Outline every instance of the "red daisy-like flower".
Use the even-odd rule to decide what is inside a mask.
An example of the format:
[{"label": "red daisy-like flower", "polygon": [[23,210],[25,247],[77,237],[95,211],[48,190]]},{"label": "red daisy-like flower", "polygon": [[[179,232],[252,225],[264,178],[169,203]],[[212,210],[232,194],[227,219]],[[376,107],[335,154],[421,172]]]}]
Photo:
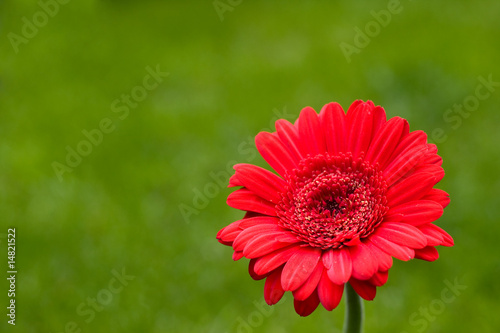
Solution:
[{"label": "red daisy-like flower", "polygon": [[310,107],[304,108],[295,124],[282,119],[276,121],[276,133],[261,132],[256,137],[256,146],[261,155],[278,174],[248,163],[234,165],[235,173],[229,180],[229,187],[243,187],[230,194],[227,200],[228,205],[247,212],[244,217],[219,231],[216,239],[234,249],[233,259],[250,258],[249,273],[254,280],[265,279],[264,298],[269,305],[276,304],[287,290],[293,293],[295,310],[299,315],[306,316],[312,313],[320,303],[328,310],[334,309],[340,303],[345,283],[349,283],[360,296],[368,301],[374,299],[377,287],[385,284],[394,258],[406,261],[415,258],[433,261],[438,258],[437,245],[453,246],[452,236],[431,222],[439,218],[450,201],[448,193],[432,187],[443,178],[442,160],[435,145],[427,143],[427,135],[422,131],[410,132],[408,122],[398,116],[387,120],[383,107],[358,100],[351,105],[346,114],[338,103],[324,105],[319,115]]}]

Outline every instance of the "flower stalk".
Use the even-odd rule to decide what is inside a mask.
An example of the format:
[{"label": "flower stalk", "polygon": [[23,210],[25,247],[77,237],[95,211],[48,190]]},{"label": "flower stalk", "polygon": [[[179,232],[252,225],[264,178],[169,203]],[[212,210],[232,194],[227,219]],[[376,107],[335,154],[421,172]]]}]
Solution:
[{"label": "flower stalk", "polygon": [[363,301],[359,295],[355,291],[349,283],[345,283],[346,299],[346,304],[344,326],[343,333],[362,333],[362,329],[364,320],[364,310]]}]

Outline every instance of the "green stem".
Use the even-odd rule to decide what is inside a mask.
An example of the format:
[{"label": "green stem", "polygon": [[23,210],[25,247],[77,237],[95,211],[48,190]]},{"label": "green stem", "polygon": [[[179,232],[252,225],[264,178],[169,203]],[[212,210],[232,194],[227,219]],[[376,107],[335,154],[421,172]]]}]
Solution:
[{"label": "green stem", "polygon": [[362,329],[364,318],[364,311],[363,302],[361,298],[355,291],[349,283],[345,283],[346,301],[346,308],[345,313],[344,328],[343,333],[362,333]]}]

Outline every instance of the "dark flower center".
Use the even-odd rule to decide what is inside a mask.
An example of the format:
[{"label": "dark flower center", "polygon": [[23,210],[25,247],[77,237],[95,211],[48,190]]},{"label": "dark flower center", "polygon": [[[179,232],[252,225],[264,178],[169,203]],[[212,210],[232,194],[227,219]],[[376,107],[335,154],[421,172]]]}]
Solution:
[{"label": "dark flower center", "polygon": [[336,156],[331,156],[327,154],[307,158],[302,161],[297,169],[288,174],[286,178],[288,185],[287,190],[281,194],[282,198],[277,207],[277,211],[280,218],[280,226],[291,231],[301,240],[312,246],[324,249],[331,248],[338,248],[351,241],[368,236],[381,222],[388,209],[386,205],[387,201],[385,195],[387,186],[378,168],[360,158],[354,159],[349,153]]}]

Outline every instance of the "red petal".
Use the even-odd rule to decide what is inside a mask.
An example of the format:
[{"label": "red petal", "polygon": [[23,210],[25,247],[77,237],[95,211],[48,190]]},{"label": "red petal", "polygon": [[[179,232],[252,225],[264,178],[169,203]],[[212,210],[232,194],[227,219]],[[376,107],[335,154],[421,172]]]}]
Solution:
[{"label": "red petal", "polygon": [[450,202],[449,194],[441,189],[433,188],[421,199],[424,200],[432,200],[438,202],[444,209]]},{"label": "red petal", "polygon": [[441,166],[443,161],[441,156],[437,155],[438,154],[434,154],[432,155],[427,155],[425,159],[424,158],[424,163],[429,164],[433,164],[439,166]]},{"label": "red petal", "polygon": [[427,145],[429,149],[429,153],[432,154],[437,154],[438,150],[437,145],[432,143],[428,143]]},{"label": "red petal", "polygon": [[277,171],[280,175],[284,177],[287,171],[296,168],[298,164],[298,160],[292,155],[281,141],[275,136],[270,133],[266,132],[261,132],[255,137],[256,146],[259,152],[262,156],[273,169]]},{"label": "red petal", "polygon": [[333,283],[338,284],[342,284],[346,282],[350,279],[352,272],[352,262],[351,255],[347,247],[345,247],[340,249],[330,250],[323,255],[323,262],[325,267],[329,267],[327,272],[330,279]]},{"label": "red petal", "polygon": [[286,263],[283,270],[282,279],[282,285],[285,290],[293,291],[302,285],[312,273],[321,256],[321,250],[317,248],[305,247],[297,250]]},{"label": "red petal", "polygon": [[292,153],[296,160],[300,160],[307,156],[307,149],[303,145],[299,137],[298,131],[296,127],[288,121],[283,119],[279,119],[275,124],[278,136],[283,143],[289,150]]},{"label": "red petal", "polygon": [[268,276],[270,274],[259,275],[255,272],[254,268],[256,260],[257,259],[251,259],[249,263],[248,272],[249,270],[249,275],[255,280],[260,280]]},{"label": "red petal", "polygon": [[254,270],[258,275],[263,275],[277,268],[286,262],[296,251],[300,249],[300,245],[290,245],[289,247],[283,248],[275,251],[271,253],[257,259],[255,263]]},{"label": "red petal", "polygon": [[318,296],[321,303],[328,311],[330,311],[337,307],[342,297],[344,286],[344,284],[339,285],[332,283],[329,277],[326,270],[323,271],[321,278],[318,285]]},{"label": "red petal", "polygon": [[392,222],[383,222],[372,235],[376,235],[397,244],[403,245],[413,249],[422,248],[426,246],[427,242],[425,235],[416,227],[408,224]]},{"label": "red petal", "polygon": [[264,216],[256,216],[258,217],[244,218],[245,219],[235,221],[219,231],[217,235],[217,239],[222,243],[227,245],[231,245],[235,238],[240,234],[242,230],[255,225],[270,224],[277,225],[278,218],[274,217]]},{"label": "red petal", "polygon": [[241,183],[248,189],[264,199],[275,204],[279,202],[281,198],[280,193],[286,189],[286,182],[275,174],[267,170],[257,166],[248,164],[238,164],[234,166],[237,176]]},{"label": "red petal", "polygon": [[403,246],[392,242],[386,239],[373,234],[370,238],[371,243],[372,243],[380,249],[392,256],[403,261],[407,261],[413,258],[415,253],[413,249],[408,248],[407,246]]},{"label": "red petal", "polygon": [[437,250],[432,246],[428,246],[422,249],[415,250],[415,258],[416,258],[428,261],[434,261],[439,258],[439,254]]},{"label": "red petal", "polygon": [[437,154],[438,152],[437,145],[428,143],[427,146],[429,149],[428,153],[425,157],[423,161],[424,163],[429,164],[434,164],[438,166],[442,166],[442,158]]},{"label": "red petal", "polygon": [[352,152],[354,158],[359,157],[361,152],[366,152],[370,144],[373,126],[373,111],[374,105],[370,100],[361,104],[351,111],[348,111],[346,118],[348,131],[347,136],[347,149]]},{"label": "red petal", "polygon": [[236,261],[242,258],[243,256],[243,255],[242,251],[234,251],[232,258],[235,262]]},{"label": "red petal", "polygon": [[441,245],[450,247],[454,245],[454,241],[452,237],[448,233],[438,226],[437,225],[433,225],[433,228],[439,231],[443,235],[444,241]]},{"label": "red petal", "polygon": [[235,191],[228,196],[227,200],[227,204],[231,207],[242,210],[246,211],[250,211],[272,216],[276,216],[275,204],[262,198],[246,188],[242,188]]},{"label": "red petal", "polygon": [[411,150],[420,145],[425,145],[427,141],[427,137],[426,133],[420,130],[409,133],[403,133],[401,140],[395,149],[392,155],[386,163],[387,165],[381,165],[381,169],[385,169],[388,164],[393,162],[394,159],[399,157],[401,154],[405,154],[407,151]]},{"label": "red petal", "polygon": [[233,243],[233,249],[236,251],[243,251],[248,242],[254,238],[262,235],[273,234],[279,233],[284,231],[278,225],[270,224],[260,224],[262,225],[257,225],[244,229],[235,239]]},{"label": "red petal", "polygon": [[373,140],[378,134],[381,129],[387,122],[385,110],[380,106],[375,106],[373,110],[374,115],[373,120],[372,136],[370,141],[372,142]]},{"label": "red petal", "polygon": [[246,211],[244,217],[244,219],[256,217],[270,217],[263,214],[255,212],[247,211]]},{"label": "red petal", "polygon": [[332,249],[325,251],[324,253],[323,251],[322,257],[322,261],[324,266],[327,270],[330,269],[333,263],[333,254],[334,250]]},{"label": "red petal", "polygon": [[353,112],[353,110],[357,108],[359,105],[364,103],[363,100],[359,99],[360,100],[355,100],[349,107],[347,111],[347,113]]},{"label": "red petal", "polygon": [[406,127],[407,123],[405,119],[398,117],[394,117],[384,124],[384,125],[374,138],[366,155],[365,160],[375,163],[379,163],[379,165],[384,165],[394,151]]},{"label": "red petal", "polygon": [[227,246],[232,246],[232,241],[229,242],[221,240],[222,239],[218,239],[219,243],[220,243]]},{"label": "red petal", "polygon": [[329,103],[323,107],[320,113],[320,120],[325,138],[327,150],[331,155],[336,155],[340,152],[346,151],[346,146],[345,139],[346,135],[345,114],[341,106],[337,103]]},{"label": "red petal", "polygon": [[234,174],[230,177],[229,182],[229,183],[227,187],[232,187],[243,186],[243,184],[238,178],[236,174]]},{"label": "red petal", "polygon": [[[415,168],[415,173],[420,173],[418,172],[426,173],[430,173],[436,178],[436,182],[439,182],[443,178],[445,174],[443,169],[441,166],[430,164],[422,164]],[[410,175],[405,175],[408,176]]]},{"label": "red petal", "polygon": [[415,200],[391,208],[385,216],[384,221],[388,222],[390,221],[407,223],[416,226],[432,222],[439,218],[443,213],[443,207],[437,202],[429,200]]},{"label": "red petal", "polygon": [[222,243],[226,245],[232,245],[232,243],[242,230],[240,227],[240,225],[243,220],[238,220],[221,229],[218,233],[216,238]]},{"label": "red petal", "polygon": [[380,249],[369,241],[367,243],[368,247],[369,245],[373,256],[377,259],[379,264],[378,266],[378,270],[381,271],[386,271],[390,269],[392,267],[393,261],[392,257],[388,254]]},{"label": "red petal", "polygon": [[307,148],[309,153],[313,156],[326,151],[326,147],[323,133],[318,117],[317,113],[310,107],[305,107],[301,112],[299,117],[298,124],[299,136],[301,140]]},{"label": "red petal", "polygon": [[388,278],[388,271],[380,271],[373,275],[373,276],[368,282],[376,286],[382,286],[387,282]]},{"label": "red petal", "polygon": [[376,288],[374,285],[367,281],[361,281],[353,278],[349,280],[349,282],[358,295],[364,299],[369,301],[374,299],[376,295]]},{"label": "red petal", "polygon": [[245,229],[253,226],[267,224],[273,225],[277,225],[277,223],[279,220],[279,218],[270,216],[256,216],[252,217],[244,218],[241,222],[239,226],[241,229]]},{"label": "red petal", "polygon": [[281,286],[281,277],[282,269],[280,268],[273,271],[266,279],[264,289],[264,296],[265,300],[268,305],[273,305],[277,303],[282,297],[285,292]]},{"label": "red petal", "polygon": [[426,145],[420,145],[413,148],[398,156],[387,166],[383,172],[383,174],[387,182],[387,185],[390,186],[404,176],[413,168],[418,165],[422,163],[422,159],[426,154],[428,149]]},{"label": "red petal", "polygon": [[[454,244],[453,238],[445,231],[441,228],[436,225],[430,223],[425,225],[419,227],[419,228],[426,236],[430,236],[431,238],[439,240],[439,244],[435,244],[438,245],[449,246],[453,246]],[[431,245],[433,244],[429,244],[427,245]]]},{"label": "red petal", "polygon": [[371,252],[368,246],[362,243],[358,245],[349,248],[352,260],[352,277],[356,279],[362,280],[366,280],[370,278],[375,274],[378,269],[378,263],[371,253]]},{"label": "red petal", "polygon": [[430,232],[426,231],[425,228],[420,228],[421,230],[425,235],[427,239],[427,246],[436,246],[441,245],[442,241],[443,243],[443,238],[441,234],[433,232],[435,231],[433,230]]},{"label": "red petal", "polygon": [[276,241],[282,242],[285,243],[294,243],[298,241],[297,236],[296,236],[290,232],[286,232],[276,237]]},{"label": "red petal", "polygon": [[283,242],[278,240],[283,233],[288,233],[285,231],[279,231],[281,232],[265,234],[255,237],[248,242],[243,250],[243,253],[246,258],[255,258],[260,257],[279,249],[287,246],[291,243],[296,243],[297,241],[296,237],[292,235],[294,239],[290,242]]},{"label": "red petal", "polygon": [[394,185],[389,188],[386,195],[389,206],[395,206],[407,202],[420,199],[431,190],[433,186],[437,183],[436,179],[431,173],[419,172],[401,181]]},{"label": "red petal", "polygon": [[320,302],[318,297],[317,292],[313,292],[305,301],[301,301],[294,299],[294,306],[295,310],[300,316],[304,316],[304,317],[309,315],[316,309]]},{"label": "red petal", "polygon": [[323,263],[319,260],[314,270],[308,279],[297,289],[293,291],[294,298],[300,301],[306,300],[316,289],[322,275],[324,268]]}]

